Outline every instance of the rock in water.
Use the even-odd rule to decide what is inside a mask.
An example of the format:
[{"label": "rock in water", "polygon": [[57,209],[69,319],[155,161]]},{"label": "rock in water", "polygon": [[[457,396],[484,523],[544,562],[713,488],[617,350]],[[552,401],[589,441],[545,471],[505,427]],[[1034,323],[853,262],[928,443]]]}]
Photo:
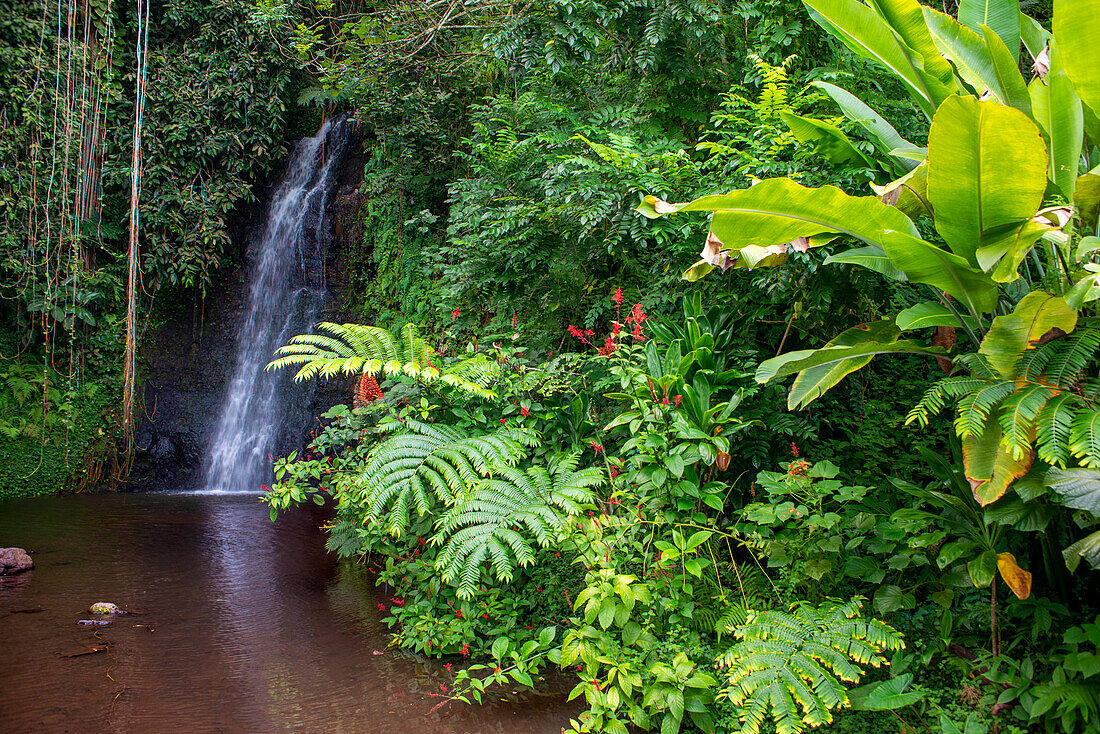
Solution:
[{"label": "rock in water", "polygon": [[18,573],[32,569],[34,564],[31,558],[24,549],[13,547],[0,548],[0,575],[9,575]]},{"label": "rock in water", "polygon": [[89,609],[90,613],[95,614],[116,614],[120,611],[116,604],[106,602],[95,602]]}]

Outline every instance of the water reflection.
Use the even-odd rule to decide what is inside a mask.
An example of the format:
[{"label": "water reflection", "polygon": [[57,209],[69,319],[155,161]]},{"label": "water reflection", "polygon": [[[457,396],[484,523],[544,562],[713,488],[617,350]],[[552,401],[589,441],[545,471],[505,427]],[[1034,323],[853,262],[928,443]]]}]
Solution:
[{"label": "water reflection", "polygon": [[[486,708],[449,707],[430,715],[445,677],[436,666],[421,666],[387,648],[388,630],[377,619],[373,584],[358,568],[336,562],[323,552],[322,513],[311,507],[269,523],[265,507],[251,497],[227,495],[114,495],[47,498],[0,504],[0,543],[33,549],[37,569],[18,578],[0,580],[0,651],[5,683],[0,689],[0,728],[5,732],[368,732],[372,734],[436,732],[557,734],[576,710],[559,699],[505,702]],[[101,631],[76,625],[93,601],[112,601],[141,614],[122,616]],[[111,644],[108,652],[66,657],[99,641]]]}]

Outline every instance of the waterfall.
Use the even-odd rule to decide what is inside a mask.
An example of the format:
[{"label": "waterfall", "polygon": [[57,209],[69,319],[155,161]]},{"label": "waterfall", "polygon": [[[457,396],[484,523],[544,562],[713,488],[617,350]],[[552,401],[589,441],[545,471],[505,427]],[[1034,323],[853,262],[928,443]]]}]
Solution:
[{"label": "waterfall", "polygon": [[263,232],[249,272],[249,295],[238,333],[235,366],[205,460],[205,492],[259,492],[261,482],[271,479],[271,455],[282,450],[288,442],[301,439],[301,423],[298,436],[293,436],[293,401],[305,402],[304,391],[291,390],[288,371],[264,371],[275,350],[297,334],[309,332],[324,301],[324,265],[331,228],[325,218],[325,207],[336,178],[336,165],[346,144],[348,123],[343,119],[327,120],[314,136],[297,142],[285,174],[272,199]]}]

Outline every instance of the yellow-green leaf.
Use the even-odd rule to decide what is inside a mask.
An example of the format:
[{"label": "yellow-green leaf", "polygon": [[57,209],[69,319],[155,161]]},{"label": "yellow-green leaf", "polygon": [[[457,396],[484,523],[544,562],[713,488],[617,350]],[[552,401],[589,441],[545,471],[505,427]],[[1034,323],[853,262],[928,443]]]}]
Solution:
[{"label": "yellow-green leaf", "polygon": [[1030,595],[1032,583],[1032,574],[1019,567],[1013,554],[1005,552],[997,554],[997,566],[1001,576],[1016,596],[1022,600],[1027,599]]}]

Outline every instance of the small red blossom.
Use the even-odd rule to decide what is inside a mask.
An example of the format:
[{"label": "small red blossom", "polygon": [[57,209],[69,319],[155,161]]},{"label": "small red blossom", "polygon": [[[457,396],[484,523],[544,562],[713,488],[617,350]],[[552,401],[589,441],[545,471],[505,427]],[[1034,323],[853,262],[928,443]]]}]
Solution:
[{"label": "small red blossom", "polygon": [[800,456],[800,450],[795,442],[791,442],[790,448],[792,455],[796,458]]},{"label": "small red blossom", "polygon": [[682,395],[676,394],[673,399],[676,406],[680,405],[682,401]]},{"label": "small red blossom", "polygon": [[385,611],[386,607],[383,603],[378,603],[377,606],[380,612],[381,611]]},{"label": "small red blossom", "polygon": [[461,311],[459,307],[456,307],[451,313],[452,319],[456,319],[460,317]]},{"label": "small red blossom", "polygon": [[463,644],[460,650],[460,654],[464,656],[468,656],[469,654],[469,648],[467,643],[463,643]]},{"label": "small red blossom", "polygon": [[597,452],[601,452],[603,448],[601,444],[597,443],[594,439],[590,439],[590,445],[593,450]]},{"label": "small red blossom", "polygon": [[[616,478],[619,474],[619,468],[613,465],[610,469],[610,474],[611,478]],[[620,504],[616,501],[611,504]]]},{"label": "small red blossom", "polygon": [[448,672],[450,672],[452,668],[452,664],[450,663],[448,663],[443,666]]},{"label": "small red blossom", "polygon": [[624,298],[623,293],[621,287],[618,287],[615,292],[611,297],[614,304],[619,305],[623,303]]},{"label": "small red blossom", "polygon": [[521,417],[526,417],[530,415],[529,410],[525,407],[521,406],[520,413]]},{"label": "small red blossom", "polygon": [[395,604],[395,605],[399,607],[403,607],[405,603],[406,602],[402,599],[392,598],[389,600]]},{"label": "small red blossom", "polygon": [[448,691],[448,686],[445,684],[441,683],[440,686],[441,691],[445,693]]},{"label": "small red blossom", "polygon": [[456,610],[455,615],[456,619],[463,619],[464,617],[462,610]]},{"label": "small red blossom", "polygon": [[506,419],[502,417],[502,418],[499,419],[500,424],[502,425],[506,425]]}]

